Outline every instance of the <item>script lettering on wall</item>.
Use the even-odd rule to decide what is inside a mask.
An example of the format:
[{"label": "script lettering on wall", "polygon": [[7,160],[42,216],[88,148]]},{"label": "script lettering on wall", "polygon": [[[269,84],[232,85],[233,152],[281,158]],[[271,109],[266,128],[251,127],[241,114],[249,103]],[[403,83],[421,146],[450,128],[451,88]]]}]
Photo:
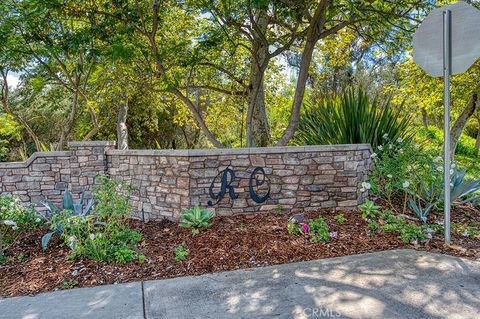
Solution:
[{"label": "script lettering on wall", "polygon": [[[227,189],[231,199],[234,200],[239,197],[235,191],[235,187],[234,183],[235,179],[235,174],[234,170],[230,168],[226,168],[226,169],[220,172],[213,180],[209,188],[209,195],[211,199],[216,201],[209,200],[207,204],[210,206],[214,206],[224,198],[227,193]],[[270,193],[270,188],[268,188],[268,191],[263,195],[258,194],[255,188],[261,186],[267,182],[266,174],[264,168],[260,167],[256,167],[252,172],[249,178],[249,190],[250,198],[257,203],[262,203],[266,201],[269,197]],[[219,193],[214,193],[215,183],[219,178],[221,182]]]}]

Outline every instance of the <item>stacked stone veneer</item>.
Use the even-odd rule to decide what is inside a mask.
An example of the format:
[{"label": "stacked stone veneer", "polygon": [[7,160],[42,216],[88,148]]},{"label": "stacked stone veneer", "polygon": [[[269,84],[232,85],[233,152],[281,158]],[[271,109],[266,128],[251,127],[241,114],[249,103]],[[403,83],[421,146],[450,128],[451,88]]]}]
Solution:
[{"label": "stacked stone veneer", "polygon": [[[136,216],[143,215],[146,219],[177,218],[180,211],[196,204],[206,206],[209,199],[209,187],[217,175],[214,192],[219,193],[220,183],[219,172],[228,167],[235,171],[236,178],[233,184],[239,197],[233,201],[227,192],[224,199],[210,208],[222,215],[268,211],[280,209],[292,211],[312,210],[320,208],[352,209],[362,202],[366,194],[360,193],[359,184],[366,180],[371,163],[371,148],[368,144],[321,146],[253,148],[246,149],[182,150],[114,150],[114,142],[69,142],[69,151],[36,153],[25,163],[0,163],[0,192],[18,195],[25,202],[30,202],[36,205],[44,198],[60,203],[63,190],[67,185],[78,197],[82,190],[89,190],[96,182],[96,174],[106,174],[113,178],[129,182],[134,188],[132,202]],[[248,187],[250,174],[255,167],[264,167],[266,174],[266,183],[254,189],[262,196],[270,187],[270,198],[262,204],[255,203],[250,197]]]}]

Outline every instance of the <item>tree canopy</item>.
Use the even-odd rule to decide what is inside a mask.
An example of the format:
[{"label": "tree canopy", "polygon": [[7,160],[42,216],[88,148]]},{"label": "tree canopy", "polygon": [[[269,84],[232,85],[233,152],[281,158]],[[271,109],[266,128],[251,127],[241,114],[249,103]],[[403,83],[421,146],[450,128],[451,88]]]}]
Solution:
[{"label": "tree canopy", "polygon": [[[329,0],[302,1],[266,0],[151,0],[147,1],[107,0],[4,0],[0,5],[0,42],[1,105],[0,110],[0,160],[15,160],[39,150],[65,148],[68,140],[116,139],[120,148],[181,148],[289,145],[296,132],[305,102],[319,105],[327,96],[338,95],[351,86],[362,86],[368,95],[384,98],[393,97],[390,107],[403,108],[421,125],[441,125],[441,81],[428,76],[411,61],[411,37],[417,25],[430,10],[446,2],[410,0],[391,1]],[[479,63],[466,73],[453,79],[453,118],[464,119],[457,123],[460,132],[478,139],[480,147],[480,118],[478,109]],[[16,87],[10,82],[15,76],[21,80]]]}]

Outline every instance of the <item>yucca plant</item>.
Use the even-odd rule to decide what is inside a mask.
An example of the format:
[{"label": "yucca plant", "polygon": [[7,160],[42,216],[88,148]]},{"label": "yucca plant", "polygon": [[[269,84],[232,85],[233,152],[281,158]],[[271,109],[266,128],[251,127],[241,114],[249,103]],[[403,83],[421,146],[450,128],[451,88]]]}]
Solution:
[{"label": "yucca plant", "polygon": [[390,97],[381,105],[376,97],[371,102],[362,88],[355,89],[349,88],[339,97],[327,97],[323,103],[315,106],[307,104],[303,113],[300,118],[299,128],[294,140],[297,145],[345,144],[368,143],[375,147],[385,143],[384,134],[392,140],[396,140],[400,137],[405,140],[412,137],[407,131],[412,116],[402,114],[402,107],[392,108]]},{"label": "yucca plant", "polygon": [[211,226],[212,222],[212,218],[216,215],[213,211],[208,211],[202,208],[197,204],[192,208],[184,210],[180,213],[181,221],[179,224],[180,227],[187,228],[192,228],[192,232],[196,235],[199,231],[199,228],[205,228]]}]

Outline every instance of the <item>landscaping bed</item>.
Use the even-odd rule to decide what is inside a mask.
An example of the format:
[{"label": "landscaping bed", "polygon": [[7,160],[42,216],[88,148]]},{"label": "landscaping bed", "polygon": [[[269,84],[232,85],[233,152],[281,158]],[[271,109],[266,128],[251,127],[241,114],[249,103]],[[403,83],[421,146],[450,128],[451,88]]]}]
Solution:
[{"label": "landscaping bed", "polygon": [[[40,243],[45,230],[38,228],[21,234],[6,252],[7,262],[0,266],[0,284],[2,296],[12,296],[33,294],[60,289],[166,278],[245,268],[257,267],[292,262],[403,248],[413,248],[471,258],[480,258],[480,241],[477,236],[463,237],[460,233],[453,231],[452,246],[443,246],[443,236],[436,233],[433,238],[412,244],[403,242],[398,234],[379,231],[373,233],[359,212],[342,212],[345,219],[341,222],[338,217],[339,213],[327,209],[304,214],[305,220],[312,220],[320,216],[324,218],[331,236],[328,241],[312,242],[311,237],[304,234],[299,235],[289,234],[287,227],[291,215],[272,213],[226,217],[215,217],[210,228],[202,229],[199,234],[193,234],[190,228],[181,228],[176,224],[168,221],[154,222],[129,221],[131,229],[139,231],[142,235],[142,239],[134,248],[145,257],[143,263],[137,260],[129,263],[108,263],[95,261],[82,257],[71,260],[67,257],[73,252],[57,237],[53,237],[44,255]],[[453,222],[480,226],[480,215],[478,209],[470,207],[457,207],[452,214]],[[180,245],[188,254],[183,261],[176,261],[174,252]]]}]

